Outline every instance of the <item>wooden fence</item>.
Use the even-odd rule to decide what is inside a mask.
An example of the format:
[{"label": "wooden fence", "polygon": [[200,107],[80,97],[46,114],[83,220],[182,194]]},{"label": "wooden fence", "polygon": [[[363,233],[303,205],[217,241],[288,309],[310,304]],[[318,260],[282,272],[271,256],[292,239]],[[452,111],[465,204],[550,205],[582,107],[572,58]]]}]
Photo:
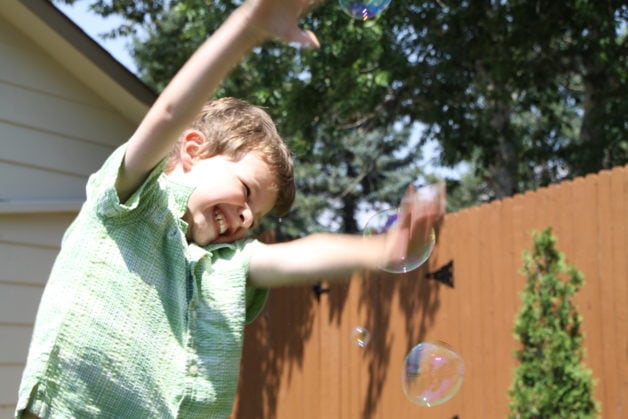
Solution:
[{"label": "wooden fence", "polygon": [[[331,285],[318,299],[311,288],[290,288],[273,290],[265,311],[247,330],[241,382],[235,418],[345,419],[364,418],[504,418],[508,416],[508,392],[516,364],[513,354],[519,345],[513,337],[513,327],[525,281],[519,271],[522,265],[521,252],[532,247],[531,232],[551,226],[557,238],[559,251],[584,274],[586,283],[575,299],[584,320],[585,348],[585,365],[591,369],[596,380],[595,397],[601,404],[603,418],[627,418],[628,411],[628,165],[478,207],[447,215],[439,234],[437,247],[427,265],[406,275],[356,274],[348,283]],[[464,358],[466,371],[463,386],[455,397],[443,405],[429,408],[415,406],[404,397],[400,379],[405,354],[416,344],[428,340],[442,340],[453,346]],[[453,261],[453,287],[425,276]],[[371,332],[371,342],[362,349],[351,338],[351,331],[357,325]]]}]

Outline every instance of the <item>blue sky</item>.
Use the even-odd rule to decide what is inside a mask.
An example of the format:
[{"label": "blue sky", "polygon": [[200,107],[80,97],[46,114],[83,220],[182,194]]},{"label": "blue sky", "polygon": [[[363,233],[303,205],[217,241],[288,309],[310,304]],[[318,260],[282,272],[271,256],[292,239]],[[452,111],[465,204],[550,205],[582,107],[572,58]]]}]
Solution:
[{"label": "blue sky", "polygon": [[77,1],[74,5],[70,6],[59,2],[53,4],[70,18],[105,49],[130,70],[134,72],[136,68],[126,46],[128,42],[126,39],[120,38],[103,40],[99,35],[119,25],[122,21],[118,18],[104,18],[88,10],[89,2],[81,1]]}]

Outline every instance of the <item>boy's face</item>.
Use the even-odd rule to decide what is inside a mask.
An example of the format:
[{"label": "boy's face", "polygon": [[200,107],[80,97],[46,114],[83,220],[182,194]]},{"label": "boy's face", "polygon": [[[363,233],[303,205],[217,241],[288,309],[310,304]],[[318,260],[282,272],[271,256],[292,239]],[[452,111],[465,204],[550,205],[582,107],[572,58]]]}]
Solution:
[{"label": "boy's face", "polygon": [[202,246],[212,243],[228,243],[243,238],[249,230],[257,226],[263,217],[272,210],[277,198],[277,193],[273,176],[266,163],[255,153],[248,153],[238,160],[222,155],[197,160],[182,174],[197,186],[191,195],[183,219],[189,226],[187,234],[188,240]]}]

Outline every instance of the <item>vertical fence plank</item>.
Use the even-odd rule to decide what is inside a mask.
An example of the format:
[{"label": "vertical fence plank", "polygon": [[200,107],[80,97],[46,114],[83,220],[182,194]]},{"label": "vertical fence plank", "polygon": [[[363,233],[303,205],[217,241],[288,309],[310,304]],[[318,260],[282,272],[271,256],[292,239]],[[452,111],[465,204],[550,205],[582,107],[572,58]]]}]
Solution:
[{"label": "vertical fence plank", "polygon": [[560,249],[566,256],[568,260],[574,255],[576,238],[575,238],[577,227],[577,216],[578,210],[574,204],[574,181],[567,181],[553,188],[553,195],[557,197],[555,212],[557,217],[556,228],[555,234],[557,238],[557,244]]},{"label": "vertical fence plank", "polygon": [[470,307],[469,319],[473,319],[469,326],[470,334],[469,345],[465,347],[469,351],[467,357],[468,361],[469,381],[466,389],[472,394],[471,409],[482,417],[486,417],[484,413],[484,395],[481,387],[484,377],[482,345],[482,336],[477,327],[485,309],[480,303],[481,284],[479,260],[480,256],[479,245],[479,220],[480,212],[479,208],[473,208],[467,213],[468,233],[465,243],[465,252],[469,255],[466,260],[464,289],[466,299],[464,303]]},{"label": "vertical fence plank", "polygon": [[525,286],[525,282],[519,272],[522,265],[522,251],[529,248],[530,243],[528,230],[524,222],[524,207],[523,205],[524,197],[520,195],[512,198],[512,238],[511,242],[513,254],[512,264],[511,269],[518,274],[514,278],[511,296],[513,302],[518,309],[521,303],[521,294]]},{"label": "vertical fence plank", "polygon": [[321,326],[319,330],[320,347],[319,349],[321,381],[320,392],[320,412],[323,417],[332,417],[337,416],[339,409],[339,397],[338,372],[341,367],[339,350],[340,340],[340,334],[330,315],[332,311],[331,307],[332,299],[336,298],[338,293],[338,285],[329,286],[331,290],[328,294],[321,294],[319,307],[321,318]]},{"label": "vertical fence plank", "polygon": [[341,343],[340,347],[341,351],[341,372],[339,370],[341,394],[340,400],[341,402],[339,419],[349,419],[356,416],[354,412],[355,396],[357,396],[357,385],[352,378],[358,377],[356,369],[354,353],[356,349],[361,349],[352,340],[352,335],[351,330],[356,320],[352,320],[350,316],[356,314],[356,307],[352,298],[351,287],[351,281],[342,285],[343,291],[347,298],[346,309],[351,311],[345,315],[341,317]]},{"label": "vertical fence plank", "polygon": [[626,222],[628,218],[628,166],[613,170],[610,182],[611,205],[610,224],[612,228],[612,242],[613,278],[608,278],[614,282],[614,294],[612,298],[615,310],[612,319],[616,328],[614,332],[617,340],[615,349],[618,355],[616,371],[618,386],[618,393],[615,399],[608,402],[605,410],[609,417],[616,418],[623,418],[628,417],[628,336],[626,324],[628,324],[628,227]]},{"label": "vertical fence plank", "polygon": [[615,274],[613,267],[612,238],[612,199],[610,186],[610,172],[605,171],[598,174],[597,205],[599,209],[597,215],[597,230],[598,234],[597,249],[593,249],[598,259],[598,274],[600,290],[598,305],[598,309],[601,314],[601,322],[600,326],[601,332],[601,349],[603,364],[599,376],[604,377],[604,398],[603,403],[609,413],[613,411],[612,400],[618,400],[620,385],[616,372],[621,360],[615,356],[618,355],[615,324],[613,320],[614,314],[617,310],[614,297],[615,293],[613,278]]},{"label": "vertical fence plank", "polygon": [[[599,305],[600,297],[600,280],[597,274],[598,270],[597,250],[599,246],[597,226],[597,177],[591,175],[584,178],[577,179],[574,183],[574,203],[577,210],[574,221],[575,229],[574,255],[567,255],[568,262],[573,264],[583,273],[586,283],[575,298],[579,311],[583,317],[584,342],[587,349],[585,356],[585,363],[593,372],[596,378],[601,377],[604,363],[601,345],[602,340],[601,313]],[[595,398],[601,401],[601,395],[605,393],[605,380],[599,380],[594,392]]]},{"label": "vertical fence plank", "polygon": [[507,413],[509,380],[510,376],[507,371],[512,357],[510,341],[512,334],[512,318],[504,315],[511,310],[506,306],[507,301],[504,297],[504,289],[507,285],[508,274],[504,267],[504,258],[496,256],[503,252],[505,238],[503,228],[504,213],[508,206],[503,200],[493,205],[493,216],[489,217],[489,227],[488,231],[489,245],[486,253],[492,256],[486,260],[490,265],[490,275],[492,279],[491,302],[493,308],[491,322],[485,332],[492,335],[492,343],[487,355],[492,352],[495,360],[492,364],[495,387],[492,414],[505,418]]},{"label": "vertical fence plank", "polygon": [[[465,299],[464,294],[461,290],[461,261],[459,257],[460,253],[459,249],[463,241],[459,234],[461,223],[464,219],[457,214],[452,214],[447,217],[444,227],[443,238],[440,245],[438,262],[435,267],[441,267],[448,263],[453,262],[452,276],[453,288],[441,286],[446,297],[442,299],[442,310],[439,314],[439,319],[448,315],[448,322],[437,321],[436,326],[439,336],[445,336],[444,340],[451,345],[460,355],[466,364],[466,356],[463,343],[463,326],[464,322],[462,309]],[[438,416],[450,418],[458,416],[465,411],[462,393],[468,384],[468,371],[465,370],[465,375],[463,379],[462,389],[448,404],[450,408],[449,414]]]},{"label": "vertical fence plank", "polygon": [[[454,254],[454,276],[459,314],[458,322],[459,334],[460,337],[458,351],[464,360],[465,366],[465,373],[464,382],[459,394],[456,396],[460,399],[462,406],[462,411],[472,411],[473,397],[471,386],[471,364],[470,360],[471,336],[472,332],[469,328],[460,327],[465,323],[465,319],[472,317],[472,305],[468,303],[468,278],[467,261],[470,256],[465,250],[467,244],[469,240],[469,226],[467,222],[458,222],[462,219],[465,221],[468,211],[462,211],[455,215],[456,224],[449,236],[452,242],[452,254]],[[450,227],[449,216],[445,222],[446,228]]]},{"label": "vertical fence plank", "polygon": [[441,327],[450,327],[458,331],[447,331],[451,335],[457,337],[455,349],[463,358],[465,365],[465,373],[463,385],[456,397],[459,413],[473,410],[473,391],[471,377],[471,373],[473,369],[471,357],[472,331],[470,327],[461,327],[468,321],[464,319],[473,318],[474,307],[469,294],[471,283],[468,266],[471,253],[466,251],[471,240],[470,223],[466,222],[469,211],[462,211],[455,214],[447,216],[444,226],[445,232],[442,242],[447,244],[449,251],[448,260],[453,260],[453,273],[454,287],[448,307],[455,307],[456,313],[453,322],[449,325],[441,325]]},{"label": "vertical fence plank", "polygon": [[502,210],[500,220],[500,233],[499,247],[495,250],[494,258],[500,262],[499,275],[502,279],[502,289],[501,293],[502,311],[497,315],[501,319],[498,326],[502,333],[501,350],[503,364],[499,365],[505,385],[502,395],[505,401],[504,406],[500,411],[496,412],[498,417],[508,417],[510,399],[508,393],[512,382],[515,363],[514,353],[518,345],[513,335],[515,316],[519,306],[519,277],[516,266],[519,258],[519,252],[515,252],[513,242],[513,222],[514,200],[507,197],[502,203]]},{"label": "vertical fence plank", "polygon": [[[304,391],[301,400],[302,400],[300,412],[303,418],[312,418],[314,419],[323,417],[321,410],[321,401],[318,393],[320,388],[325,385],[321,373],[321,359],[319,355],[323,349],[323,344],[320,338],[320,332],[323,327],[323,312],[315,302],[313,309],[315,314],[312,326],[312,331],[311,338],[305,346],[305,358],[300,367],[303,371],[302,376],[294,377],[304,383]],[[312,290],[308,287],[306,290],[312,300]],[[298,304],[293,309],[298,310]],[[290,417],[290,415],[282,417]]]},{"label": "vertical fence plank", "polygon": [[474,288],[478,296],[478,305],[476,309],[478,320],[476,334],[480,336],[479,356],[475,357],[481,362],[482,374],[482,381],[494,383],[493,389],[484,392],[482,399],[483,410],[483,417],[489,417],[496,406],[496,373],[495,336],[492,332],[495,315],[495,306],[492,294],[496,288],[495,279],[491,273],[492,259],[490,255],[491,243],[494,239],[494,227],[498,222],[498,209],[499,201],[489,205],[485,205],[479,208],[477,222],[478,227],[476,231],[478,244],[475,258],[478,266],[474,284]]}]

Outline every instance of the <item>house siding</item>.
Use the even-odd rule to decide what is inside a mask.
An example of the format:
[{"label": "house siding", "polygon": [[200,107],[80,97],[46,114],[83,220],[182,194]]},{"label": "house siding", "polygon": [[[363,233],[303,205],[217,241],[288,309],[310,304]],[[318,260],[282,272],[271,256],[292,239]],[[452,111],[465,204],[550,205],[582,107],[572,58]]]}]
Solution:
[{"label": "house siding", "polygon": [[36,310],[64,231],[71,222],[85,196],[85,185],[89,175],[97,169],[111,152],[131,135],[136,124],[105,101],[88,86],[79,80],[51,55],[54,51],[46,51],[0,15],[0,418],[12,417],[17,397],[17,389],[26,358]]}]

